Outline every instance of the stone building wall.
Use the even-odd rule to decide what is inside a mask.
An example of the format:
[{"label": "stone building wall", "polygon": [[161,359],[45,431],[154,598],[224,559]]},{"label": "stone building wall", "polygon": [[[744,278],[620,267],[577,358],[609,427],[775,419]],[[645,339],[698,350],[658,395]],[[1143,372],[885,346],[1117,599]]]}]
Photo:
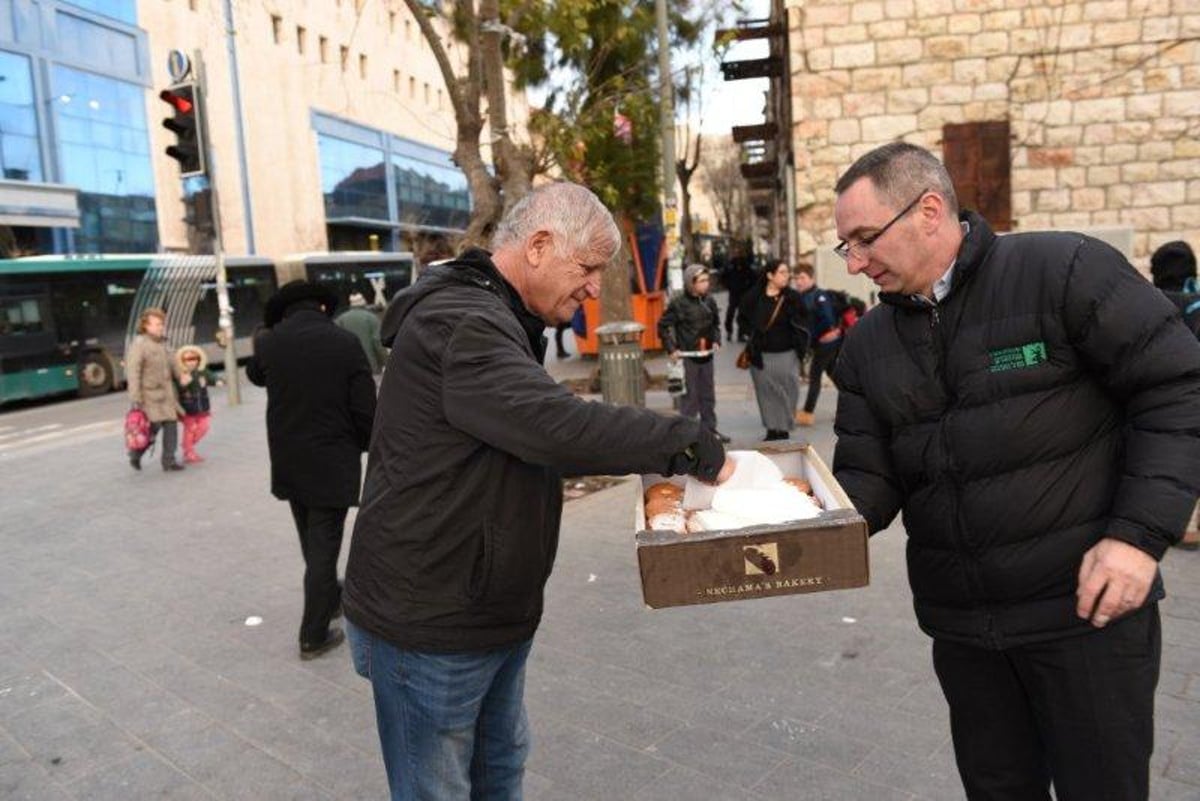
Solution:
[{"label": "stone building wall", "polygon": [[816,247],[835,244],[832,210],[835,179],[860,153],[897,138],[923,145],[940,155],[943,124],[1009,119],[1011,127],[1011,200],[1014,229],[1132,227],[1134,263],[1147,270],[1149,253],[1165,241],[1184,238],[1200,250],[1200,0],[859,0],[800,0],[789,9],[795,149],[797,160],[799,251],[810,259]]}]

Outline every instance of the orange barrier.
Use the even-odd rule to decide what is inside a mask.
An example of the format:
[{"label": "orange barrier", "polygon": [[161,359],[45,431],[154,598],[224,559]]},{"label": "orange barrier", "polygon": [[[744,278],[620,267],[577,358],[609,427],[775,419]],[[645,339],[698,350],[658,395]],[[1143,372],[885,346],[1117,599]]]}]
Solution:
[{"label": "orange barrier", "polygon": [[[644,326],[641,342],[643,349],[647,351],[661,350],[663,346],[657,330],[658,323],[665,309],[666,292],[662,291],[632,294],[633,319]],[[575,340],[579,353],[585,355],[596,355],[598,351],[598,339],[594,331],[600,323],[600,300],[588,298],[582,303],[587,327],[586,336],[575,335]]]}]

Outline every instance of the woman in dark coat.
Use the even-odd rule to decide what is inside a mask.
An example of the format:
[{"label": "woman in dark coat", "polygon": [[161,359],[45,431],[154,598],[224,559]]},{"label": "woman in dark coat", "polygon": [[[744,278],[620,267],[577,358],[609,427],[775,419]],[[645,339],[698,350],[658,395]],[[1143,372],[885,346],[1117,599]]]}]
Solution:
[{"label": "woman in dark coat", "polygon": [[795,413],[800,391],[800,366],[808,344],[804,307],[799,294],[790,287],[791,269],[785,260],[776,259],[769,262],[760,280],[747,294],[739,308],[740,329],[749,332],[750,371],[763,424],[766,429],[765,441],[788,439],[789,433],[795,426]]},{"label": "woman in dark coat", "polygon": [[305,607],[300,632],[300,658],[311,658],[337,645],[344,638],[341,629],[330,631],[329,622],[340,610],[340,591],[336,571],[348,507],[358,505],[361,474],[361,453],[368,448],[375,408],[375,385],[367,359],[355,335],[338,327],[330,318],[337,300],[327,288],[307,282],[294,282],[283,287],[268,303],[263,317],[266,328],[255,337],[255,353],[246,373],[251,382],[267,388],[267,429],[271,463],[271,491],[276,497],[289,502],[298,531],[305,563]]}]

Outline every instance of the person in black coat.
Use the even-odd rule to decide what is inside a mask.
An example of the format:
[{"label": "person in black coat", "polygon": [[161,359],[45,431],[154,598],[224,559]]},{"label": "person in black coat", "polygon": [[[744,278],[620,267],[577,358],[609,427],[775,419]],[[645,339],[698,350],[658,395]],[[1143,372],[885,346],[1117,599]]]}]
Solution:
[{"label": "person in black coat", "polygon": [[361,474],[361,453],[368,449],[375,409],[375,388],[371,368],[355,335],[338,327],[329,317],[338,302],[330,289],[299,280],[284,286],[267,304],[264,314],[265,329],[255,337],[254,355],[246,372],[251,382],[268,389],[267,427],[271,464],[271,491],[278,499],[289,501],[305,562],[305,601],[299,637],[301,658],[308,659],[330,650],[345,638],[341,629],[330,629],[330,621],[340,613],[341,591],[337,578],[337,564],[348,507],[358,505]]},{"label": "person in black coat", "polygon": [[724,324],[727,341],[734,341],[734,323],[737,319],[737,341],[746,341],[750,333],[738,316],[738,310],[745,296],[755,285],[757,277],[753,268],[751,256],[739,249],[729,261],[728,268],[721,271],[721,280],[728,293]]},{"label": "person in black coat", "polygon": [[346,571],[345,612],[356,669],[372,683],[380,740],[393,798],[519,798],[529,739],[523,704],[525,665],[543,611],[543,591],[556,555],[566,474],[691,473],[711,482],[732,472],[719,439],[693,419],[583,400],[555,381],[543,368],[546,326],[570,320],[584,298],[598,297],[601,274],[619,250],[620,233],[610,213],[587,188],[566,182],[540,186],[516,203],[496,229],[492,253],[472,247],[455,260],[424,269],[417,283],[394,296],[383,321],[384,342],[394,347],[380,390],[381,401]]},{"label": "person in black coat", "polygon": [[834,473],[875,534],[903,510],[909,576],[918,623],[933,639],[933,663],[949,707],[957,763],[969,799],[1049,801],[1051,782],[1058,800],[1142,801],[1148,796],[1154,700],[1162,653],[1157,602],[1164,595],[1157,562],[1180,533],[1200,489],[1200,346],[1165,298],[1110,246],[1081,234],[1049,232],[995,236],[981,215],[959,211],[951,177],[932,153],[911,144],[891,143],[862,156],[836,184],[835,222],[850,273],[868,275],[881,290],[880,303],[847,333],[839,362]]}]

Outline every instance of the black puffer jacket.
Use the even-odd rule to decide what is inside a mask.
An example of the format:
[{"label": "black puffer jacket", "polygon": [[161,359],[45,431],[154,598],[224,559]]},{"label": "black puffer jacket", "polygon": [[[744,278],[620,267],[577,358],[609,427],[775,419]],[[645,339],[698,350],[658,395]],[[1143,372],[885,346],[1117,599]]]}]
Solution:
[{"label": "black puffer jacket", "polygon": [[950,293],[939,305],[890,294],[848,334],[836,373],[839,396],[834,472],[874,532],[886,527],[903,507],[910,581],[919,623],[931,635],[993,648],[1060,637],[1089,627],[1074,614],[1077,575],[1084,552],[1105,535],[1129,542],[1158,558],[1183,529],[1200,484],[1200,347],[1169,302],[1108,245],[1076,233],[1038,233],[995,237],[981,217],[969,212],[970,231],[959,252]]},{"label": "black puffer jacket", "polygon": [[720,344],[720,314],[714,299],[709,295],[697,296],[683,290],[673,297],[658,323],[658,331],[668,353],[677,350],[691,351],[700,350],[700,340],[705,339],[708,350],[715,344]]},{"label": "black puffer jacket", "polygon": [[429,267],[416,284],[393,298],[383,322],[384,341],[393,345],[383,380],[362,498],[347,565],[343,603],[349,620],[405,649],[439,652],[490,649],[532,637],[542,614],[543,590],[555,557],[561,515],[563,474],[675,473],[707,469],[683,452],[704,436],[719,457],[720,445],[693,420],[581,400],[556,382],[543,369],[545,323],[528,312],[482,250],[472,250],[456,261]]}]

